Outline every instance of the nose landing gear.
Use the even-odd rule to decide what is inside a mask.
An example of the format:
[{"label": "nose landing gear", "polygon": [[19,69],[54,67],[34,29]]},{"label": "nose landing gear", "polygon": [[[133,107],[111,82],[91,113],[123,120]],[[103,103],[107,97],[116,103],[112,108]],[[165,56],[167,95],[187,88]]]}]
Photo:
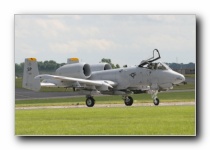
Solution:
[{"label": "nose landing gear", "polygon": [[153,101],[154,105],[157,105],[155,106],[159,105],[159,99],[157,98],[156,97]]},{"label": "nose landing gear", "polygon": [[158,106],[160,101],[158,97],[157,98],[158,90],[150,90],[149,93],[149,95],[150,93],[153,100],[154,105]]}]

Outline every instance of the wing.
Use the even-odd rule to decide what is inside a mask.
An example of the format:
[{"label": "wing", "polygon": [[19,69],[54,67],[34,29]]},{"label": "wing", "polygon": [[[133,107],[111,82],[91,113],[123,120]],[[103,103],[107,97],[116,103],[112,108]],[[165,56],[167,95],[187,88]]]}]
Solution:
[{"label": "wing", "polygon": [[[106,80],[91,80],[76,78],[62,76],[52,75],[46,74],[42,74],[44,75],[39,75],[35,77],[35,79],[46,80],[52,80],[54,79],[64,81],[68,81],[77,83],[77,85],[80,84],[85,84],[87,86],[94,86],[98,87],[98,89],[103,91],[104,90],[108,90],[108,88],[112,88],[117,85],[117,83],[112,81]],[[45,83],[41,83],[44,85],[45,85]]]}]

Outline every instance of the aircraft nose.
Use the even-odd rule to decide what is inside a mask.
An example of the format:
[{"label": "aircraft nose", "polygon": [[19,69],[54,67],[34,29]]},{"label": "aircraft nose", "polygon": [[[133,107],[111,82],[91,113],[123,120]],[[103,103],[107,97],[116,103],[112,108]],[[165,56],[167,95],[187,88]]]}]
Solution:
[{"label": "aircraft nose", "polygon": [[175,80],[174,84],[178,84],[184,81],[185,81],[185,77],[181,74],[178,74],[175,79]]}]

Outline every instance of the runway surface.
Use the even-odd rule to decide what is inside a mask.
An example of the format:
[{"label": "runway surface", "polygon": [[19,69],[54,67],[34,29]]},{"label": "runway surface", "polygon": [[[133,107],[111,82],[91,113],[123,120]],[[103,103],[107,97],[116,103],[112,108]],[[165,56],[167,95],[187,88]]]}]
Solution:
[{"label": "runway surface", "polygon": [[[126,106],[123,104],[95,104],[93,108],[101,108],[118,107],[126,108],[129,107],[134,107],[149,106],[153,107],[170,106],[195,106],[195,102],[163,102],[165,103],[161,103],[157,106],[156,106],[152,103],[138,103],[134,104],[131,106]],[[14,109],[19,110],[23,110],[40,109],[50,109],[67,108],[90,108],[85,105],[71,105],[67,106],[44,106],[28,107],[17,107]]]},{"label": "runway surface", "polygon": [[[43,99],[50,98],[48,99],[55,98],[60,98],[77,97],[84,97],[85,95],[78,92],[36,92],[29,90],[21,88],[16,88],[15,91],[15,100],[26,100],[31,99],[29,100],[36,99]],[[167,92],[181,92],[192,91],[196,91],[193,89],[189,89],[191,90],[171,90]]]}]

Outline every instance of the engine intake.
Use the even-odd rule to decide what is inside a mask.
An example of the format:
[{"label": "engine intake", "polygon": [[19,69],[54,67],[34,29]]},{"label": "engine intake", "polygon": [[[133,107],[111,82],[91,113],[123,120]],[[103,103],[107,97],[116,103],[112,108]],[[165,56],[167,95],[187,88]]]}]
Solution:
[{"label": "engine intake", "polygon": [[91,71],[91,72],[95,71],[99,71],[112,69],[111,65],[107,63],[101,63],[97,64],[92,64],[90,65]]},{"label": "engine intake", "polygon": [[89,64],[83,63],[75,63],[73,64],[67,64],[61,67],[56,70],[56,75],[71,77],[78,78],[86,79],[90,77],[91,75],[91,69]]}]

